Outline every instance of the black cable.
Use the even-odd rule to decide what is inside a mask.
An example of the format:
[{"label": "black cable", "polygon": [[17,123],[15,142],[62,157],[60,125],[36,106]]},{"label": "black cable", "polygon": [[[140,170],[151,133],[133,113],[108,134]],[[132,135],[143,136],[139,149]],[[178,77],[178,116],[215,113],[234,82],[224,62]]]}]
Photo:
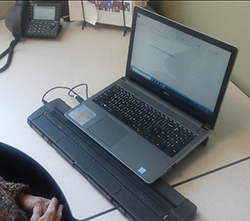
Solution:
[{"label": "black cable", "polygon": [[180,182],[170,186],[173,187],[173,188],[181,185],[194,180],[210,174],[221,170],[229,167],[234,165],[245,161],[250,159],[250,156],[247,157],[242,159],[241,159],[225,165],[215,169],[201,174],[188,179]]},{"label": "black cable", "polygon": [[55,87],[54,87],[45,92],[45,93],[42,98],[42,101],[45,105],[47,102],[45,99],[46,95],[53,90],[58,89],[65,89],[69,90],[72,88],[61,86],[57,86]]},{"label": "black cable", "polygon": [[68,93],[69,96],[73,97],[75,96],[73,96],[69,93],[74,92],[76,94],[74,91],[74,89],[75,89],[81,86],[85,86],[86,88],[86,93],[85,91],[87,100],[89,98],[88,95],[88,85],[85,83],[81,83],[83,84],[79,84],[71,88],[69,92]]},{"label": "black cable", "polygon": [[0,73],[2,73],[4,71],[10,66],[12,59],[14,51],[14,47],[15,47],[19,40],[16,37],[15,40],[12,40],[9,46],[4,52],[0,54],[0,60],[8,54],[9,54],[5,65],[1,68],[0,69]]},{"label": "black cable", "polygon": [[[86,98],[88,98],[88,85],[86,83],[82,83],[77,85],[72,88],[64,86],[57,86],[52,88],[45,92],[46,93],[42,96],[42,100],[43,104],[47,104],[48,103],[45,99],[46,95],[53,90],[58,89],[63,89],[68,90],[68,95],[71,97],[73,97],[80,103],[85,100],[82,97],[73,90],[76,88],[82,86],[86,86]],[[70,94],[73,93],[74,95]]]}]

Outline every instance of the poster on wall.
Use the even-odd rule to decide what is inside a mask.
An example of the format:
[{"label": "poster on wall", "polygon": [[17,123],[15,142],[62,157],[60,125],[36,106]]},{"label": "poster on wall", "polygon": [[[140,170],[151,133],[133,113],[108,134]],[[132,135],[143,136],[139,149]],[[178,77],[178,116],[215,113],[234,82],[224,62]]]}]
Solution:
[{"label": "poster on wall", "polygon": [[71,21],[78,20],[82,21],[83,20],[93,25],[97,23],[101,23],[106,24],[121,26],[131,27],[132,19],[133,8],[136,4],[142,7],[146,7],[147,1],[128,1],[122,0],[106,1],[108,0],[94,1],[91,0],[87,1],[83,1],[69,0],[69,13]]}]

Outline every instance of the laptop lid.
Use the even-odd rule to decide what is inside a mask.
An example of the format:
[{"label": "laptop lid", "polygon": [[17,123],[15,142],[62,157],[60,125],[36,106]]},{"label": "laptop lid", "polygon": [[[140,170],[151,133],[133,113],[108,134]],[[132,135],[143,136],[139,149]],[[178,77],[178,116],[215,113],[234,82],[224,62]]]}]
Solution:
[{"label": "laptop lid", "polygon": [[194,30],[190,28],[166,18],[136,6],[134,12],[126,72],[127,77],[143,86],[197,119],[210,129],[214,128],[219,111],[234,63],[236,58],[237,50],[235,47]]}]

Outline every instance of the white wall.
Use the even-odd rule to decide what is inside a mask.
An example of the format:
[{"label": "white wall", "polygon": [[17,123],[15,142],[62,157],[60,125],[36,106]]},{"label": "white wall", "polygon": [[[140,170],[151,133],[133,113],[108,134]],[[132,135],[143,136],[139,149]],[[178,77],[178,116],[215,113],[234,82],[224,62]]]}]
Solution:
[{"label": "white wall", "polygon": [[14,5],[15,1],[0,1],[0,20],[5,18],[5,16],[9,8],[13,5]]}]

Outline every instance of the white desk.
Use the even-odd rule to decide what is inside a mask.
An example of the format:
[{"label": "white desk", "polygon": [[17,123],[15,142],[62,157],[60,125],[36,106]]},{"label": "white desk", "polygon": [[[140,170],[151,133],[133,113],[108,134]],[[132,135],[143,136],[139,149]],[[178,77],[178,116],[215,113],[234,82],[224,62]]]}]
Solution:
[{"label": "white desk", "polygon": [[[83,219],[113,208],[111,204],[100,194],[52,148],[28,126],[26,120],[29,115],[42,105],[41,98],[46,91],[55,86],[65,86],[72,87],[80,83],[86,82],[89,86],[89,92],[90,96],[123,75],[125,71],[129,33],[123,38],[123,30],[104,26],[93,27],[89,25],[85,30],[81,30],[81,23],[75,23],[68,24],[63,23],[63,29],[58,39],[54,40],[28,39],[21,42],[16,46],[12,64],[7,70],[0,75],[0,99],[1,103],[0,114],[0,141],[11,145],[23,151],[39,162],[55,179],[63,191],[66,197],[75,218]],[[164,179],[172,185],[181,181],[232,162],[250,155],[250,148],[248,148],[250,141],[250,100],[234,84],[230,83],[215,130],[211,136],[207,146],[198,148],[182,161],[176,168],[165,175]],[[198,214],[194,221],[209,220],[249,220],[250,214],[248,206],[250,202],[250,192],[248,188],[250,182],[248,168],[250,160],[179,186],[176,189],[198,206]],[[4,21],[0,21],[0,51],[6,49],[12,38],[11,33],[5,28]],[[60,97],[73,107],[77,102],[67,96],[67,91],[58,89],[48,94],[47,101]],[[127,220],[116,210],[93,219],[95,221],[108,221]],[[84,95],[86,90],[80,87],[78,92]],[[4,64],[4,60],[0,62],[0,67]]]}]

